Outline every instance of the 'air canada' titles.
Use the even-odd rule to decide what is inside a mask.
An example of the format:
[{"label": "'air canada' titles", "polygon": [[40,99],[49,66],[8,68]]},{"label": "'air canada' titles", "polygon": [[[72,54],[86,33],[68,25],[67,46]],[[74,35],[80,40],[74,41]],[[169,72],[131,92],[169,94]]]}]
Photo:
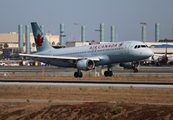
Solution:
[{"label": "'air canada' titles", "polygon": [[107,48],[120,47],[124,44],[122,43],[118,44],[109,44],[105,45],[101,44],[100,45],[90,46],[89,50],[90,49],[98,49]]}]

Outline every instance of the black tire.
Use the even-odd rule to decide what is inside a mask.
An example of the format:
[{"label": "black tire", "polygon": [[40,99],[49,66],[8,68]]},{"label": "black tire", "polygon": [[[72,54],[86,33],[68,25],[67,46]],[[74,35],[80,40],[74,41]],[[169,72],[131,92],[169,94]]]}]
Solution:
[{"label": "black tire", "polygon": [[113,74],[112,71],[108,71],[108,76],[112,77]]},{"label": "black tire", "polygon": [[108,71],[105,71],[104,74],[105,77],[108,77]]},{"label": "black tire", "polygon": [[80,77],[79,76],[78,72],[74,72],[74,77],[76,78]]},{"label": "black tire", "polygon": [[78,76],[80,79],[83,75],[83,73],[81,72],[80,73],[79,71]]}]

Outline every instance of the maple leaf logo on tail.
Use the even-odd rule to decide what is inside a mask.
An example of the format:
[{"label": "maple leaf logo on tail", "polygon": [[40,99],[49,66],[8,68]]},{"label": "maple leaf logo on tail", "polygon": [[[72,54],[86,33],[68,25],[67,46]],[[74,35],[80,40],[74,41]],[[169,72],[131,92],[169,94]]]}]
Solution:
[{"label": "maple leaf logo on tail", "polygon": [[43,40],[43,36],[42,39],[39,33],[35,39],[35,42],[37,46],[37,47],[42,46]]},{"label": "maple leaf logo on tail", "polygon": [[120,47],[124,44],[122,43],[120,43],[119,46]]}]

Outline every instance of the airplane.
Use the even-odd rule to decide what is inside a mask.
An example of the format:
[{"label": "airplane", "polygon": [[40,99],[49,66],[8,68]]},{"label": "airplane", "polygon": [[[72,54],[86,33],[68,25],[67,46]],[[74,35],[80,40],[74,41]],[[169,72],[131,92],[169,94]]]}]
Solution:
[{"label": "airplane", "polygon": [[38,22],[31,22],[31,25],[36,45],[37,52],[33,54],[19,54],[20,56],[33,58],[38,61],[48,64],[61,67],[70,67],[77,68],[77,72],[74,72],[74,77],[76,78],[80,78],[84,75],[81,71],[86,71],[94,69],[97,66],[107,65],[107,69],[104,73],[105,78],[106,77],[114,75],[113,74],[111,70],[112,65],[118,63],[122,63],[122,66],[125,67],[130,68],[136,71],[136,66],[135,68],[134,61],[137,61],[145,59],[149,57],[153,54],[152,50],[146,45],[142,42],[138,41],[130,41],[116,42],[112,42],[101,44],[97,44],[81,46],[57,49],[53,48],[49,43],[47,39],[40,29],[37,23]]},{"label": "airplane", "polygon": [[[168,45],[166,42],[166,46],[165,44],[161,45],[164,47],[165,46],[165,53],[163,54],[153,54],[152,58],[153,62],[152,60],[153,65],[160,66],[167,65],[171,65],[173,61],[173,59],[172,61],[170,54],[169,57],[167,51]],[[157,60],[155,59],[157,56]],[[158,45],[156,46],[161,46],[159,45]]]}]

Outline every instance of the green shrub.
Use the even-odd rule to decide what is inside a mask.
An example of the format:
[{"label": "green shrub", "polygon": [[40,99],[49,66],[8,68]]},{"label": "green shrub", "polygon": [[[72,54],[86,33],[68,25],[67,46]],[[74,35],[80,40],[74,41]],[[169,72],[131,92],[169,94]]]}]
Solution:
[{"label": "green shrub", "polygon": [[87,88],[81,87],[78,89],[81,91],[87,91]]},{"label": "green shrub", "polygon": [[116,107],[116,109],[115,107],[113,111],[111,111],[112,116],[113,115],[116,115],[120,113],[121,113],[122,109],[121,107]]},{"label": "green shrub", "polygon": [[71,108],[67,107],[69,108],[66,108],[67,113],[68,112],[71,112]]},{"label": "green shrub", "polygon": [[28,99],[25,101],[28,103],[31,101]]},{"label": "green shrub", "polygon": [[82,113],[84,113],[84,109],[86,108],[82,107],[81,110]]}]

